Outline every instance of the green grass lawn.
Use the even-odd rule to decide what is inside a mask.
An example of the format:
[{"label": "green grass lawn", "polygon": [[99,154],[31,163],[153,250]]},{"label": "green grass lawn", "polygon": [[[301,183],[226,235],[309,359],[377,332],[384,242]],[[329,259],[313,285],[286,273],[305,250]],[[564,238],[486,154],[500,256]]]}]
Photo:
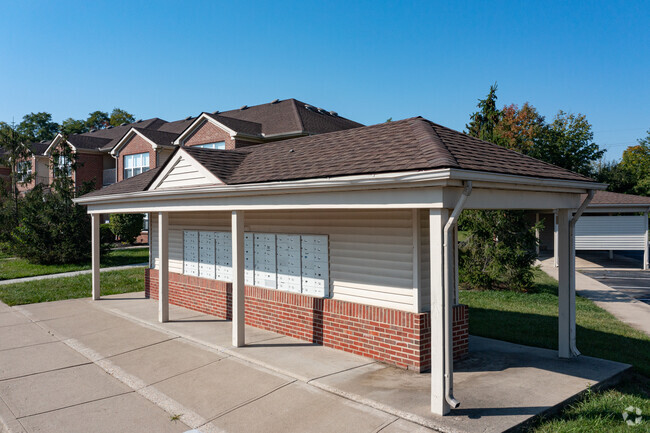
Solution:
[{"label": "green grass lawn", "polygon": [[[5,280],[10,279],[52,274],[91,269],[91,263],[59,265],[47,265],[31,264],[27,260],[18,258],[5,257],[0,259],[0,280]],[[148,247],[143,248],[125,249],[117,249],[105,254],[101,255],[101,267],[107,267],[118,266],[148,262]]]},{"label": "green grass lawn", "polygon": [[[85,274],[71,277],[64,277],[17,283],[5,285],[0,285],[0,300],[10,306],[78,298],[91,297],[91,274]],[[144,271],[141,267],[123,270],[102,272],[100,276],[101,294],[106,295],[140,291],[144,291]]]},{"label": "green grass lawn", "polygon": [[[650,337],[623,323],[588,299],[576,297],[576,328],[577,345],[582,354],[632,364],[635,372],[627,381],[608,391],[592,393],[577,403],[565,409],[559,417],[541,422],[532,430],[538,432],[555,432],[650,431],[650,421],[633,429],[622,422],[621,411],[630,405],[640,407],[650,420]],[[557,282],[540,270],[535,270],[535,290],[528,293],[521,293],[505,291],[460,291],[460,302],[469,305],[470,334],[526,345],[557,350],[558,328],[558,309]]]}]

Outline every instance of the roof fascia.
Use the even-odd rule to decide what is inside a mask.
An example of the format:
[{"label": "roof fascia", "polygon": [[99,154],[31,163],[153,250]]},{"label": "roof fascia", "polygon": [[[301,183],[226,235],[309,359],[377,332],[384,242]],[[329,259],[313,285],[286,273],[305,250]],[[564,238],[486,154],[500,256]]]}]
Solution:
[{"label": "roof fascia", "polygon": [[451,168],[450,175],[451,179],[468,180],[479,182],[510,184],[531,185],[537,186],[595,190],[605,190],[608,184],[586,181],[568,180],[506,174],[478,171]]}]

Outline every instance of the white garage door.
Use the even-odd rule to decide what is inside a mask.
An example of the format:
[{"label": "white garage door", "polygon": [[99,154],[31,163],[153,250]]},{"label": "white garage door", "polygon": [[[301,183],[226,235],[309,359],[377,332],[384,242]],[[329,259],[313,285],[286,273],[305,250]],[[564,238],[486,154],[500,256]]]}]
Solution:
[{"label": "white garage door", "polygon": [[646,217],[642,215],[640,216],[584,216],[579,219],[576,224],[575,242],[576,250],[644,250],[645,246],[646,222]]}]

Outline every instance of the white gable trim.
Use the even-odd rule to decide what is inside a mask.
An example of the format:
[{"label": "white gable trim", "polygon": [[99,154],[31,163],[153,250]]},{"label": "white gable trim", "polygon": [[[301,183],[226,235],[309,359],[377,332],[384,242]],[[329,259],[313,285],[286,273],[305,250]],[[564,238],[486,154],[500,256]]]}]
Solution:
[{"label": "white gable trim", "polygon": [[[163,185],[170,175],[181,161],[188,161],[192,166],[206,181],[202,186],[215,185],[223,185],[224,183],[216,176],[208,170],[190,155],[184,149],[180,148],[176,153],[167,163],[164,169],[156,175],[156,179],[147,189],[147,191],[152,191],[158,189]],[[191,187],[197,187],[195,184]]]},{"label": "white gable trim", "polygon": [[143,134],[135,129],[136,128],[131,128],[123,137],[113,148],[110,153],[114,157],[119,157],[119,150],[128,143],[130,139],[137,135],[141,137],[151,145],[154,150],[161,146],[158,145]]},{"label": "white gable trim", "polygon": [[214,119],[210,116],[203,112],[199,117],[197,117],[193,123],[172,143],[176,145],[180,145],[193,133],[199,129],[207,122],[211,123],[229,134],[232,139],[237,135],[237,131],[231,129],[219,122]]},{"label": "white gable trim", "polygon": [[[50,156],[51,155],[51,151],[60,143],[63,138],[63,137],[60,133],[55,136],[55,137],[44,153],[44,155]],[[71,147],[74,152],[77,152],[77,148],[68,141],[65,142]]]}]

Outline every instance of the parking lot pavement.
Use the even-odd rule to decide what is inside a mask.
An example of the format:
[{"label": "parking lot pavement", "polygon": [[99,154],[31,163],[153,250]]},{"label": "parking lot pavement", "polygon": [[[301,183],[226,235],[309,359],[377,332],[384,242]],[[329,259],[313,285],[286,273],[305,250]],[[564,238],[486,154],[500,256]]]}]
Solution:
[{"label": "parking lot pavement", "polygon": [[580,272],[610,287],[624,293],[633,298],[650,305],[650,272],[641,270],[618,270],[596,269],[585,269]]}]

